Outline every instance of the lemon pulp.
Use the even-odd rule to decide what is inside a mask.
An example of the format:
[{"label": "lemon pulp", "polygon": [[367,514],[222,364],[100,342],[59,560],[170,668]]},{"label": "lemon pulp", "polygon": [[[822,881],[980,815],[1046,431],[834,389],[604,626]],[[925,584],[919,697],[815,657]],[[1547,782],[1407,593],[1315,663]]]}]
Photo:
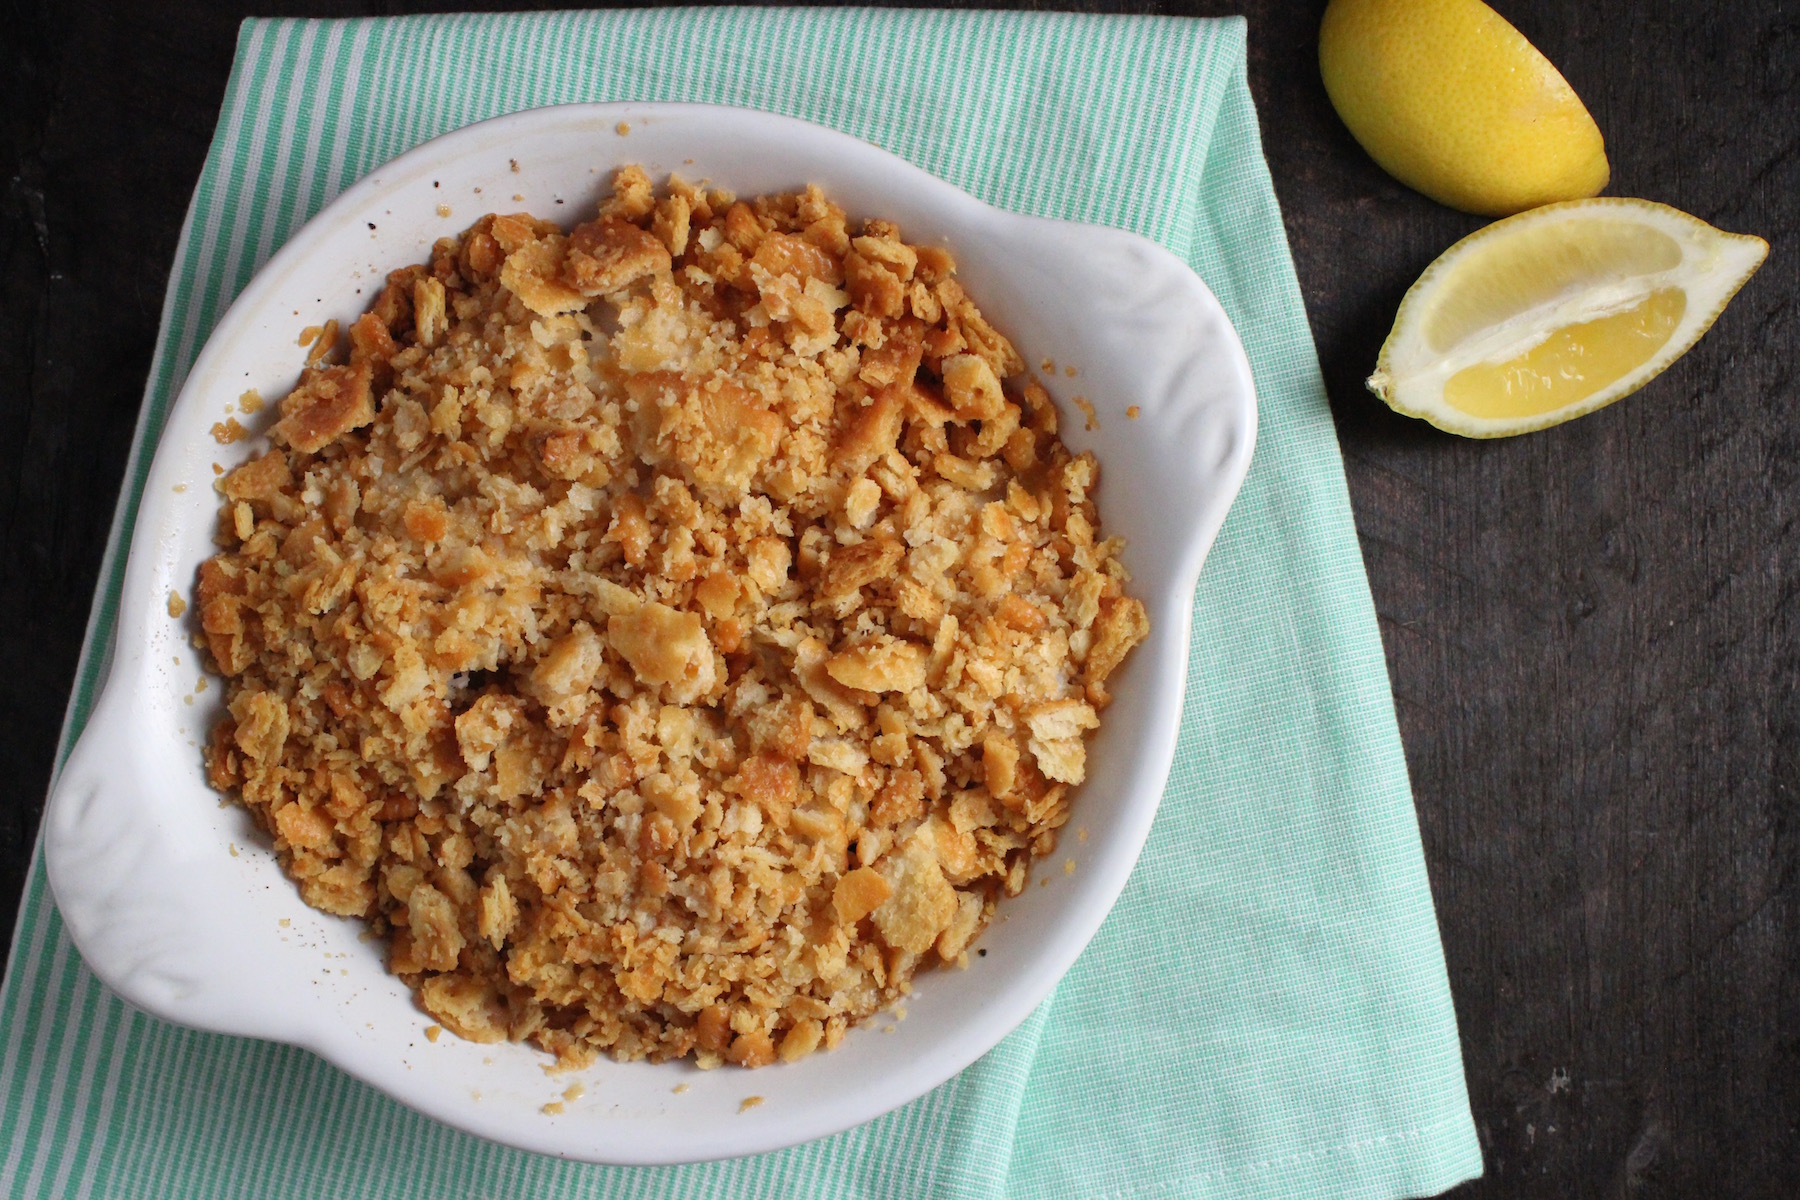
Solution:
[{"label": "lemon pulp", "polygon": [[1662,288],[1626,311],[1560,328],[1530,350],[1502,363],[1477,363],[1454,374],[1444,385],[1444,400],[1454,408],[1476,417],[1496,419],[1538,416],[1581,402],[1648,361],[1669,341],[1687,308],[1686,293],[1679,288]]},{"label": "lemon pulp", "polygon": [[1579,200],[1546,206],[1491,224],[1448,249],[1408,291],[1367,385],[1394,409],[1464,436],[1501,437],[1550,426],[1610,404],[1648,382],[1695,343],[1764,259],[1768,245],[1759,238],[1727,233],[1666,205],[1624,198]]}]

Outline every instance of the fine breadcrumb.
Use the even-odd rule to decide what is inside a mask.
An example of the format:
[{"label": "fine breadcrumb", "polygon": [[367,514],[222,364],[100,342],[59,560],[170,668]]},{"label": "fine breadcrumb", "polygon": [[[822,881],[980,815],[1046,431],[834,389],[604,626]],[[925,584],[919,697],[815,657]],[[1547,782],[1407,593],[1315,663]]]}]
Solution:
[{"label": "fine breadcrumb", "polygon": [[854,227],[818,189],[749,200],[624,168],[596,217],[569,232],[531,215],[490,215],[398,272],[348,334],[348,358],[311,364],[279,407],[270,449],[221,479],[220,553],[203,564],[195,597],[213,664],[227,678],[227,707],[204,752],[211,783],[253,811],[309,905],[369,921],[426,1012],[464,1039],[532,1041],[574,1068],[599,1055],[759,1066],[835,1047],[848,1028],[905,995],[917,970],[962,959],[1004,896],[1022,892],[1031,860],[1053,853],[1113,672],[1149,627],[1094,505],[1098,463],[1063,447],[1054,404],[957,281],[952,255],[874,219]]}]

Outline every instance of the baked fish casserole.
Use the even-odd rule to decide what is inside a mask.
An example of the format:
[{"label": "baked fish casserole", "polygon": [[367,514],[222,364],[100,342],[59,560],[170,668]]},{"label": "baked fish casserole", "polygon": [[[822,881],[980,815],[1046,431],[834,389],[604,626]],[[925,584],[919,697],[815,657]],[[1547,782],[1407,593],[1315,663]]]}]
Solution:
[{"label": "baked fish casserole", "polygon": [[853,222],[817,188],[748,200],[626,167],[594,218],[569,231],[531,215],[490,215],[397,272],[337,347],[328,329],[268,433],[271,448],[221,478],[220,551],[202,565],[195,601],[228,704],[204,751],[210,782],[252,811],[308,905],[367,922],[389,941],[389,963],[442,1025],[474,1041],[529,1040],[574,1066],[598,1055],[760,1066],[836,1045],[848,1027],[907,994],[919,969],[962,963],[991,915],[1057,843],[1115,672],[1149,625],[1096,508],[1097,462],[1064,447],[1053,402],[960,285],[949,248],[908,243],[891,222]]}]

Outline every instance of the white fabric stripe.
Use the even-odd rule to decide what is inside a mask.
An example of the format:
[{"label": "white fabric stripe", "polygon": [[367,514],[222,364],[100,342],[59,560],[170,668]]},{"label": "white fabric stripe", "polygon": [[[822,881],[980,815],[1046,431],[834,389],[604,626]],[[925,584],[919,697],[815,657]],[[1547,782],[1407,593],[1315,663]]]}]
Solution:
[{"label": "white fabric stripe", "polygon": [[[18,1008],[29,1010],[29,998],[36,990],[38,973],[49,928],[53,923],[41,910],[49,901],[48,889],[42,878],[41,855],[34,850],[34,857],[27,876],[25,893],[14,938],[12,969],[8,977],[9,991],[19,999]],[[17,1021],[7,1030],[4,1054],[0,1059],[0,1102],[12,1095],[18,1058],[21,1052],[27,1021]],[[30,942],[20,941],[29,929]],[[25,948],[22,956],[19,951],[22,944]],[[38,835],[40,850],[42,833]],[[10,1004],[6,1011],[15,1011]]]},{"label": "white fabric stripe", "polygon": [[[329,96],[329,87],[319,89],[319,98],[312,108],[311,121],[296,182],[303,186],[310,182],[313,188],[317,188],[319,155],[323,147],[323,132],[328,116],[338,111],[337,104]],[[328,28],[326,40],[320,52],[321,75],[328,80],[334,72],[344,35],[344,25],[333,22]],[[312,214],[312,189],[295,192],[305,198],[297,201],[287,221],[283,236],[283,242]]]},{"label": "white fabric stripe", "polygon": [[49,1094],[44,1100],[45,1122],[24,1191],[29,1195],[37,1194],[52,1151],[57,1153],[57,1177],[66,1179],[74,1146],[70,1144],[68,1126],[79,1130],[82,1112],[82,1089],[78,1080],[75,1094],[65,1105],[65,1094],[79,1043],[85,1045],[92,1017],[91,994],[98,990],[96,981],[75,956],[71,973],[74,985],[65,1011],[75,1014],[75,1019],[66,1025],[58,1052],[56,1069]]},{"label": "white fabric stripe", "polygon": [[[278,226],[282,239],[289,233],[283,209],[292,203],[288,176],[291,153],[295,143],[300,107],[307,90],[301,78],[290,82],[276,135],[275,156],[267,179],[275,194],[284,198],[273,201],[265,196],[260,224],[252,243],[252,271],[268,260],[277,241]],[[283,62],[290,53],[296,65],[309,61],[316,36],[316,26],[306,23],[300,25],[300,42],[290,52],[284,47]],[[231,272],[221,282],[235,293],[236,281]],[[279,95],[279,88],[270,88],[271,102]],[[223,297],[219,305],[221,312],[232,297]]]},{"label": "white fabric stripe", "polygon": [[[215,270],[201,269],[195,279],[210,281],[206,290],[207,306],[214,313],[222,312],[232,298],[246,242],[247,224],[254,212],[254,203],[239,205],[229,228],[223,225],[223,199],[230,189],[225,183],[232,177],[222,170],[220,177],[221,185],[216,189],[214,209],[209,215],[208,227],[220,231],[225,249],[224,262]],[[275,102],[276,89],[269,88],[258,93],[255,110],[250,115],[250,140],[243,158],[247,166],[262,162],[271,124],[270,116]],[[198,322],[201,305],[195,305],[190,311],[189,328],[195,331],[195,341],[183,343],[182,361],[191,363],[198,348]],[[276,28],[276,39],[267,57],[278,60],[284,56],[291,26],[284,23]]]},{"label": "white fabric stripe", "polygon": [[[218,276],[216,266],[222,238],[229,232],[222,227],[223,208],[233,174],[239,167],[239,148],[242,144],[247,102],[253,79],[260,79],[263,53],[263,26],[253,28],[251,42],[243,54],[247,66],[227,109],[233,121],[219,143],[221,150],[219,169],[213,177],[210,202],[203,216],[189,227],[202,230],[199,251],[192,265],[186,267],[189,283],[181,330],[171,358],[173,366],[164,393],[172,401],[196,353],[204,296]],[[201,195],[197,188],[195,203]]]},{"label": "white fabric stripe", "polygon": [[354,38],[344,78],[339,81],[339,93],[335,105],[338,116],[338,128],[329,158],[323,191],[319,199],[320,207],[331,202],[343,189],[343,176],[347,158],[350,133],[355,123],[363,66],[373,25],[365,23],[359,25]]},{"label": "white fabric stripe", "polygon": [[75,1194],[76,1200],[87,1200],[91,1196],[96,1175],[109,1145],[112,1131],[112,1114],[119,1092],[119,1079],[125,1060],[124,1048],[133,1044],[133,1027],[137,1020],[136,1013],[109,996],[110,1008],[113,1014],[104,1043],[109,1050],[107,1074],[102,1086],[100,1102],[95,1118],[95,1132]]},{"label": "white fabric stripe", "polygon": [[[37,1029],[24,1081],[24,1095],[35,1097],[39,1095],[39,1084],[53,1035],[57,1029],[56,1021],[43,1021]],[[0,1167],[0,1194],[8,1191],[19,1169],[31,1123],[27,1116],[20,1121],[4,1165]],[[49,994],[54,994],[56,979],[66,967],[73,946],[66,937],[57,937],[45,986]]]}]

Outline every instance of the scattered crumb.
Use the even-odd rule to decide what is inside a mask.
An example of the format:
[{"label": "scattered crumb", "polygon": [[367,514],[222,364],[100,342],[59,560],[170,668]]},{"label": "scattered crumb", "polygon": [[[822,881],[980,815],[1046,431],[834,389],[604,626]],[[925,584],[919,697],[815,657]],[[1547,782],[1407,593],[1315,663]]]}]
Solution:
[{"label": "scattered crumb", "polygon": [[1099,428],[1098,415],[1092,403],[1085,396],[1074,396],[1072,402],[1085,417],[1085,431],[1092,432]]},{"label": "scattered crumb", "polygon": [[520,167],[516,159],[509,159],[509,168],[512,173],[520,173]]},{"label": "scattered crumb", "polygon": [[[193,705],[194,699],[191,694],[183,697],[184,704],[191,706]],[[221,807],[226,806],[222,802]]]},{"label": "scattered crumb", "polygon": [[222,476],[225,472],[225,468],[220,464],[215,462],[211,464],[213,472],[215,476]]},{"label": "scattered crumb", "polygon": [[308,367],[315,366],[334,350],[338,340],[339,323],[334,319],[326,321],[308,353],[305,360]]},{"label": "scattered crumb", "polygon": [[234,418],[229,418],[223,422],[215,423],[210,430],[211,435],[218,444],[225,445],[232,444],[247,436],[247,430]]},{"label": "scattered crumb", "polygon": [[472,1100],[476,1101],[480,1101],[482,1097],[481,1089],[471,1089],[470,1095]]},{"label": "scattered crumb", "polygon": [[512,196],[513,202],[523,202],[525,199],[524,194],[516,193]]},{"label": "scattered crumb", "polygon": [[559,1115],[563,1113],[565,1109],[564,1103],[559,1101],[553,1101],[543,1105],[541,1111],[546,1115]]},{"label": "scattered crumb", "polygon": [[317,325],[310,325],[303,328],[298,336],[296,344],[301,347],[308,347],[316,343],[323,330],[323,326]]},{"label": "scattered crumb", "polygon": [[672,1089],[672,1093],[678,1095],[686,1093],[690,1090],[691,1085],[685,1082],[676,1086]]},{"label": "scattered crumb", "polygon": [[185,493],[189,486],[185,483],[179,483],[174,485],[172,490],[176,493]]},{"label": "scattered crumb", "polygon": [[1066,377],[1073,378],[1078,375],[1078,368],[1072,365],[1064,367],[1064,373]]},{"label": "scattered crumb", "polygon": [[278,923],[280,927],[287,928],[291,926],[291,920],[288,918],[281,918]]},{"label": "scattered crumb", "polygon": [[197,695],[205,692],[209,686],[207,678],[203,676],[197,680],[193,693]]},{"label": "scattered crumb", "polygon": [[1039,883],[1039,887],[1047,887],[1050,881],[1049,877],[1045,876],[1040,878]]},{"label": "scattered crumb", "polygon": [[1141,413],[1140,407],[1134,404],[1127,407],[1126,412],[1128,419],[1134,420],[1138,419]]},{"label": "scattered crumb", "polygon": [[585,1095],[585,1087],[580,1081],[570,1083],[563,1093],[564,1102],[574,1103]]},{"label": "scattered crumb", "polygon": [[1053,358],[1046,357],[1040,363],[1040,370],[1049,375],[1054,375],[1056,370],[1056,364]]},{"label": "scattered crumb", "polygon": [[1077,837],[1080,842],[1084,843],[1088,841],[1089,835],[1088,829],[1085,826],[1077,827]]},{"label": "scattered crumb", "polygon": [[228,843],[228,848],[229,852],[232,857],[239,857],[239,851],[234,842],[231,843]]},{"label": "scattered crumb", "polygon": [[628,123],[621,121],[615,127],[615,131],[618,136],[623,137],[629,135],[631,128]]},{"label": "scattered crumb", "polygon": [[256,389],[248,389],[240,395],[238,403],[239,409],[247,415],[254,414],[262,410],[265,406],[265,402]]},{"label": "scattered crumb", "polygon": [[167,610],[170,617],[178,619],[184,615],[188,607],[186,602],[177,591],[171,589],[167,602]]},{"label": "scattered crumb", "polygon": [[1063,865],[1063,873],[1067,875],[1075,874],[1076,866],[1075,860],[1071,858],[1066,858]]},{"label": "scattered crumb", "polygon": [[907,1018],[907,1009],[903,1006],[896,1006],[893,1010],[896,1020],[903,1021]]},{"label": "scattered crumb", "polygon": [[442,1026],[434,1023],[426,1027],[424,1031],[424,1035],[429,1042],[436,1043],[443,1032]]},{"label": "scattered crumb", "polygon": [[754,1095],[745,1098],[740,1104],[739,1109],[740,1113],[746,1112],[763,1104],[765,1100],[764,1096]]},{"label": "scattered crumb", "polygon": [[436,214],[441,218],[447,218],[451,217],[453,211],[450,205],[446,204],[440,204],[436,206]]}]

